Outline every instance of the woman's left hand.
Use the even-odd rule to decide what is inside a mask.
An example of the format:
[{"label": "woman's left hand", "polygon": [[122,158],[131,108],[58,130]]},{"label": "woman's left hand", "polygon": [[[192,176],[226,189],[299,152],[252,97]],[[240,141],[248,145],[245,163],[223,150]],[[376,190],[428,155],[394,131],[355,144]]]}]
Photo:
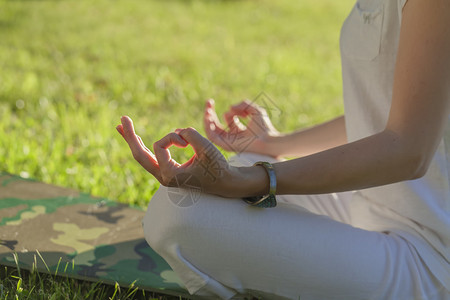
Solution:
[{"label": "woman's left hand", "polygon": [[[225,158],[219,150],[209,141],[192,128],[178,129],[174,132],[172,132],[153,144],[154,153],[146,147],[142,140],[135,132],[131,118],[125,116],[121,118],[121,123],[116,128],[128,144],[135,159],[164,186],[179,186],[178,182],[182,176],[190,175],[196,179],[192,181],[200,185],[200,189],[205,192],[228,197],[232,196],[230,186],[234,182],[239,182],[239,173],[238,168],[230,166]],[[190,144],[193,148],[195,153],[187,162],[181,164],[172,159],[170,154],[169,147],[174,146],[184,148]]]}]

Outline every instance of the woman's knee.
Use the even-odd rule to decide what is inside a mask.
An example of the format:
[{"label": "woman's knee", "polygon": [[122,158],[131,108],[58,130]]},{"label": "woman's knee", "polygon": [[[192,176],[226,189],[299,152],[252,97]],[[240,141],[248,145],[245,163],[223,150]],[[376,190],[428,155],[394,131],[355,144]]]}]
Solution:
[{"label": "woman's knee", "polygon": [[188,192],[180,189],[177,191],[174,189],[170,191],[167,187],[161,186],[152,198],[149,204],[143,220],[143,229],[145,238],[148,244],[158,253],[162,252],[174,243],[178,243],[183,235],[187,234],[187,230],[195,217],[189,207],[184,207],[177,205],[178,202],[171,199],[171,192],[175,192],[188,195]]},{"label": "woman's knee", "polygon": [[170,207],[165,207],[171,203],[166,203],[167,201],[166,193],[167,188],[161,186],[151,199],[149,204],[145,215],[143,221],[143,229],[145,238],[147,242],[155,251],[159,252],[159,250],[164,248],[164,243],[167,243],[168,241],[167,237],[171,237],[170,231],[173,230],[174,222],[170,222],[169,216],[163,217],[166,214]]}]

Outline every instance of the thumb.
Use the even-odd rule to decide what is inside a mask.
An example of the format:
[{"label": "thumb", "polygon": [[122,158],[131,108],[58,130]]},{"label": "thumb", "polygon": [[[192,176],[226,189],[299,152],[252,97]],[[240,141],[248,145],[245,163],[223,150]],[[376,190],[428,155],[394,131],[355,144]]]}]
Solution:
[{"label": "thumb", "polygon": [[195,152],[195,157],[201,162],[208,164],[212,162],[221,164],[222,165],[226,164],[226,160],[222,154],[209,140],[204,137],[193,128],[186,128],[179,132],[179,135],[187,142],[191,145]]},{"label": "thumb", "polygon": [[210,141],[205,138],[193,128],[189,127],[181,130],[177,134],[182,137],[187,143],[189,143],[197,154],[204,152],[206,148],[210,147],[210,145],[212,145]]},{"label": "thumb", "polygon": [[263,108],[252,102],[248,100],[245,100],[235,105],[231,106],[230,111],[234,114],[242,117],[246,117],[250,115],[254,116],[258,116],[262,114],[264,110]]},{"label": "thumb", "polygon": [[221,177],[223,172],[229,167],[227,162],[225,158],[219,150],[208,140],[201,135],[193,128],[186,128],[179,132],[179,135],[185,140],[194,148],[195,154],[193,158],[198,166],[203,169],[202,172],[204,176],[208,175],[213,182],[215,182],[217,178]]}]

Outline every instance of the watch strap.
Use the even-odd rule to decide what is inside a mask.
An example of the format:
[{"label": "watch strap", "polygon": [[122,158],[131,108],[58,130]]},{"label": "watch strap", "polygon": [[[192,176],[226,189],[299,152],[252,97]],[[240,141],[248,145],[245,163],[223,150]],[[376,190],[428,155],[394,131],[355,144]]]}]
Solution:
[{"label": "watch strap", "polygon": [[267,173],[269,177],[269,194],[261,196],[248,197],[244,198],[244,201],[251,205],[264,208],[268,208],[275,207],[277,204],[275,195],[276,193],[276,185],[277,185],[275,173],[273,166],[269,162],[265,162],[259,161],[254,164],[255,167],[259,165],[263,166]]}]

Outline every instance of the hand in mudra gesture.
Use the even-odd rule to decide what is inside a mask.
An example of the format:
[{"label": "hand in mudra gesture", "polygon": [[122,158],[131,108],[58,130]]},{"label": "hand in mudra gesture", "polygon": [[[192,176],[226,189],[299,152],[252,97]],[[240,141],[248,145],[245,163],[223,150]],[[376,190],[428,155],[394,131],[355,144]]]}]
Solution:
[{"label": "hand in mudra gesture", "polygon": [[[150,173],[164,186],[176,186],[177,183],[175,179],[178,175],[189,174],[195,176],[201,184],[202,191],[219,195],[225,195],[230,196],[230,192],[229,185],[239,178],[239,173],[237,169],[230,166],[219,150],[209,141],[192,128],[178,129],[168,134],[164,137],[153,144],[153,152],[147,148],[140,137],[135,133],[133,123],[130,117],[125,116],[121,118],[121,123],[116,128],[128,144],[135,159],[145,169]],[[170,154],[169,147],[174,146],[184,148],[190,144],[193,148],[195,153],[187,162],[181,164],[173,159]]]},{"label": "hand in mudra gesture", "polygon": [[[211,141],[228,151],[239,152],[244,152],[244,151],[262,154],[271,155],[267,150],[267,144],[272,137],[279,135],[279,133],[272,124],[265,109],[247,100],[245,100],[231,107],[224,115],[226,126],[222,125],[216,113],[213,100],[208,100],[206,104],[204,116],[204,125],[207,136]],[[240,122],[239,118],[249,118],[248,122],[246,126]]]}]

